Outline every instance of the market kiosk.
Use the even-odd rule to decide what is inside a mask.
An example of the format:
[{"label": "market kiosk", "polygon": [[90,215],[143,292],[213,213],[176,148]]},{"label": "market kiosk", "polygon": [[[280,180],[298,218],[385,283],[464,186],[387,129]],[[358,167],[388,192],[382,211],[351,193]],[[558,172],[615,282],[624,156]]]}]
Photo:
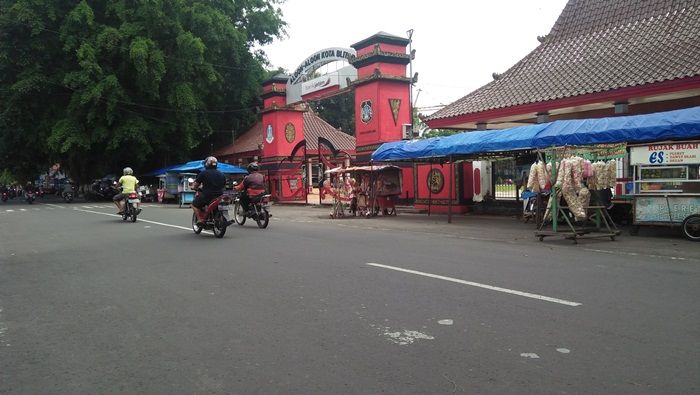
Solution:
[{"label": "market kiosk", "polygon": [[380,211],[383,215],[396,215],[395,201],[401,195],[402,187],[401,168],[391,165],[369,165],[371,166],[338,167],[324,172],[331,177],[324,185],[323,191],[333,196],[333,209],[331,213],[331,218],[337,218],[345,216],[345,211],[354,216],[358,215],[367,217],[379,215]]},{"label": "market kiosk", "polygon": [[[528,188],[537,193],[551,190],[544,215],[538,215],[538,229],[534,234],[541,242],[545,237],[561,236],[576,243],[577,239],[590,238],[609,238],[613,241],[620,233],[606,209],[610,206],[611,188],[615,187],[617,170],[619,166],[619,158],[626,153],[624,144],[599,144],[583,147],[564,146],[538,152],[539,162],[532,165],[528,181]],[[540,208],[538,195],[537,207]]]},{"label": "market kiosk", "polygon": [[634,146],[630,147],[630,163],[633,167],[633,234],[637,233],[641,225],[680,226],[683,234],[689,240],[700,241],[700,140],[684,142],[663,142]]}]

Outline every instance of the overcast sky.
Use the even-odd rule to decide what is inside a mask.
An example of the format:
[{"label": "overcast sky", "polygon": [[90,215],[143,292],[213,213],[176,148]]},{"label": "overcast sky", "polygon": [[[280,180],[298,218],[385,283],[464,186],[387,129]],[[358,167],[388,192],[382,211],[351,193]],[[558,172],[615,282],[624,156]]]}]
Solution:
[{"label": "overcast sky", "polygon": [[292,72],[306,57],[319,50],[329,47],[347,47],[380,31],[404,37],[409,29],[414,29],[412,47],[417,51],[412,70],[420,74],[414,90],[414,99],[418,108],[451,103],[492,80],[492,72],[504,72],[538,45],[537,36],[548,34],[567,0],[440,0],[418,1],[396,0],[351,0],[347,1],[288,0],[282,7],[289,37],[262,48],[268,55],[273,67],[282,67]]}]

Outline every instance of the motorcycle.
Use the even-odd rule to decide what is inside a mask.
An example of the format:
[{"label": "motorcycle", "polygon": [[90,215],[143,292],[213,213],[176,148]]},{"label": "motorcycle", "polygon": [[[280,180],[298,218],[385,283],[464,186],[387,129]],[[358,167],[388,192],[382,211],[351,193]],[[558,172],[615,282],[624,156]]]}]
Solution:
[{"label": "motorcycle", "polygon": [[198,224],[199,220],[196,213],[193,212],[192,217],[192,228],[195,234],[200,234],[204,229],[213,230],[215,237],[222,238],[225,234],[228,226],[234,222],[229,219],[229,207],[232,201],[230,195],[223,195],[216,198],[206,206],[206,217],[202,225]]},{"label": "motorcycle", "polygon": [[8,192],[4,191],[3,191],[1,196],[2,202],[7,202],[7,201],[9,197]]},{"label": "motorcycle", "polygon": [[65,203],[71,203],[73,200],[74,196],[72,191],[64,191],[62,194],[63,199]]},{"label": "motorcycle", "polygon": [[125,221],[129,220],[132,222],[136,222],[138,216],[142,211],[139,206],[140,202],[139,196],[137,192],[131,192],[127,198],[125,203],[124,208],[122,215],[122,219]]},{"label": "motorcycle", "polygon": [[35,192],[26,191],[25,194],[25,199],[28,204],[33,204],[33,203],[36,198],[36,196]]},{"label": "motorcycle", "polygon": [[268,226],[270,214],[269,215],[270,199],[271,195],[264,193],[251,197],[248,211],[246,213],[240,202],[240,193],[238,193],[234,201],[234,211],[235,215],[234,217],[235,221],[239,226],[243,226],[245,223],[247,218],[250,218],[257,222],[258,227],[263,229]]},{"label": "motorcycle", "polygon": [[85,194],[85,198],[88,200],[110,200],[118,193],[118,189],[116,187],[116,180],[109,178],[104,178],[95,180]]},{"label": "motorcycle", "polygon": [[142,202],[154,202],[156,198],[154,192],[154,191],[150,185],[144,186],[139,186],[139,194]]}]

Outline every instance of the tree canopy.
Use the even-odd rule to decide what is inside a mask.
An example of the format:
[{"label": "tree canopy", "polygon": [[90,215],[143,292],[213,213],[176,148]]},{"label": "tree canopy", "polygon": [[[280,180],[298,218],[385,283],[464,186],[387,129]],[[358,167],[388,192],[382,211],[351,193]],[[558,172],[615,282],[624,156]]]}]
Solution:
[{"label": "tree canopy", "polygon": [[264,52],[254,49],[283,35],[285,26],[278,4],[284,0],[117,0],[0,0],[0,168],[9,169],[20,176],[29,177],[56,161],[63,163],[73,177],[85,180],[127,166],[142,170],[209,153],[211,138],[221,131],[228,136],[235,127],[253,121],[267,61]]}]

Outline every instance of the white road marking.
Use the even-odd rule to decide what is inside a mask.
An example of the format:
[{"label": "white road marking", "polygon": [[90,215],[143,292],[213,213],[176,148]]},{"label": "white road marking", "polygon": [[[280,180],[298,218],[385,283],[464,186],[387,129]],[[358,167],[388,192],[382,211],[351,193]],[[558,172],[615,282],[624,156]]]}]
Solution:
[{"label": "white road marking", "polygon": [[566,354],[570,353],[570,350],[566,348],[558,348],[555,350],[561,353]]},{"label": "white road marking", "polygon": [[556,298],[525,292],[479,283],[429,273],[374,263],[367,263],[367,265],[423,276],[472,286],[515,295],[541,300],[571,306],[579,306],[583,303],[574,302]]},{"label": "white road marking", "polygon": [[521,353],[520,356],[523,357],[534,359],[539,359],[539,356],[535,353]]},{"label": "white road marking", "polygon": [[24,212],[28,211],[25,209],[19,209],[20,211]]},{"label": "white road marking", "polygon": [[616,255],[641,256],[653,258],[659,258],[684,261],[689,260],[689,258],[679,257],[673,256],[663,256],[647,254],[642,254],[634,252],[617,251],[613,251],[596,249],[584,249],[584,250],[593,252],[609,254]]},{"label": "white road marking", "polygon": [[14,212],[14,210],[12,209],[7,209],[6,212]]},{"label": "white road marking", "polygon": [[451,319],[443,319],[438,321],[438,324],[443,325],[453,325],[453,320]]},{"label": "white road marking", "polygon": [[58,208],[63,209],[66,207],[62,206],[53,204],[46,203],[43,205],[49,206],[51,208]]},{"label": "white road marking", "polygon": [[[192,228],[188,227],[181,226],[163,223],[147,220],[142,219],[138,219],[139,222],[143,222],[162,226],[185,230],[192,231]],[[121,215],[107,213],[95,211],[79,209],[80,208],[74,208],[75,211],[104,215],[108,216],[121,218]],[[202,231],[202,233],[213,234],[212,232]]]}]

